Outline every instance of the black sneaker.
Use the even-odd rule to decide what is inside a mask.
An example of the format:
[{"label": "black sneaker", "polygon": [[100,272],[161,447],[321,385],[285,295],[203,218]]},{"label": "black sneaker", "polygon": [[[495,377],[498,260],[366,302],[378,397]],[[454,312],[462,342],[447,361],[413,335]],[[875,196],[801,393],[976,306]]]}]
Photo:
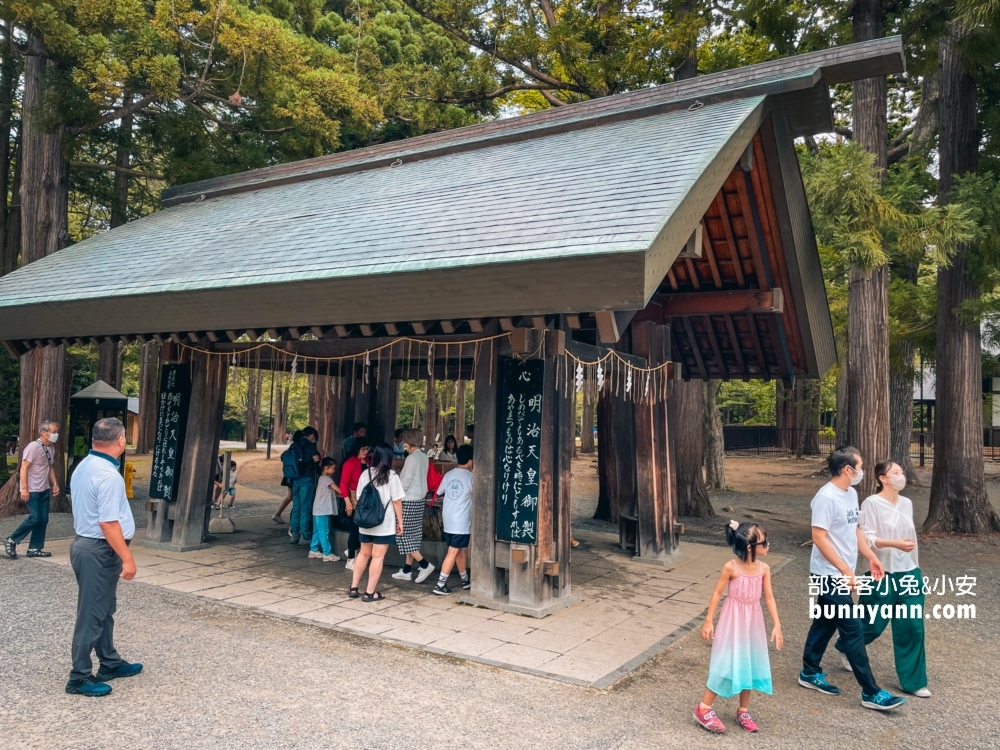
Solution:
[{"label": "black sneaker", "polygon": [[467,578],[463,580],[462,579],[462,584],[461,586],[463,590],[469,590],[471,587],[471,578]]},{"label": "black sneaker", "polygon": [[438,583],[432,591],[433,594],[440,595],[449,595],[453,593],[451,589],[446,585]]},{"label": "black sneaker", "polygon": [[114,679],[124,677],[130,677],[139,674],[142,670],[144,666],[140,663],[130,663],[123,660],[118,667],[112,670],[107,670],[103,667],[100,668],[94,679],[102,683]]},{"label": "black sneaker", "polygon": [[65,690],[66,694],[77,694],[89,697],[101,697],[110,694],[112,690],[111,686],[98,680],[93,675],[89,675],[83,679],[72,679],[68,681]]},{"label": "black sneaker", "polygon": [[10,538],[4,539],[4,549],[7,555],[11,559],[17,559],[16,543]]},{"label": "black sneaker", "polygon": [[38,549],[29,549],[26,554],[26,557],[35,557],[48,558],[53,555],[49,552],[44,550]]}]

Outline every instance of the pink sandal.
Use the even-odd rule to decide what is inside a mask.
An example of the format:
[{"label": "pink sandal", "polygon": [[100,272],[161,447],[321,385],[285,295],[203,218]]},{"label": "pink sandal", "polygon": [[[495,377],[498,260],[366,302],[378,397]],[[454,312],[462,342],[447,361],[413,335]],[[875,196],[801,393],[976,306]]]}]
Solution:
[{"label": "pink sandal", "polygon": [[706,709],[699,702],[694,711],[694,718],[702,727],[711,732],[716,733],[722,733],[726,731],[726,728],[712,708]]},{"label": "pink sandal", "polygon": [[754,721],[748,711],[744,710],[740,710],[737,714],[736,718],[739,725],[747,732],[756,732],[759,730],[758,726]]}]

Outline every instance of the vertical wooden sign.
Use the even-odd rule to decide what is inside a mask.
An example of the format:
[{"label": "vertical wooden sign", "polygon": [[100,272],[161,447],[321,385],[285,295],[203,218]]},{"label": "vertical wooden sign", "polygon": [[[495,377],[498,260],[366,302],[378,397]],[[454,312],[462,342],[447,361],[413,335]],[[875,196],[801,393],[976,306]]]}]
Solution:
[{"label": "vertical wooden sign", "polygon": [[538,542],[538,512],[542,433],[542,398],[545,368],[545,360],[519,360],[507,358],[502,362],[501,389],[499,408],[496,483],[496,538],[501,541],[533,545]]},{"label": "vertical wooden sign", "polygon": [[191,385],[188,365],[164,364],[161,368],[161,379],[158,397],[158,409],[154,450],[149,493],[150,497],[171,501],[176,499],[191,392]]}]

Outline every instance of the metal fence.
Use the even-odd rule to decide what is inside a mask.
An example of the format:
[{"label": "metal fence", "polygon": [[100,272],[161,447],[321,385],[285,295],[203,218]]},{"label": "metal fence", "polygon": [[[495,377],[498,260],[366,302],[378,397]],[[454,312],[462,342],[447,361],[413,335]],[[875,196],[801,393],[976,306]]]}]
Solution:
[{"label": "metal fence", "polygon": [[[835,438],[816,430],[782,429],[766,425],[726,425],[723,429],[726,455],[738,456],[784,457],[798,455],[801,442],[804,455],[828,455],[835,447]],[[914,431],[910,445],[910,458],[916,466],[924,466],[933,463],[933,433]],[[983,459],[989,461],[1000,461],[1000,427],[983,429]]]},{"label": "metal fence", "polygon": [[814,430],[788,429],[765,425],[728,425],[723,427],[725,451],[726,455],[743,456],[771,456],[775,457],[797,455],[801,447],[803,455],[826,455],[835,447],[833,438],[824,436],[821,431]]}]

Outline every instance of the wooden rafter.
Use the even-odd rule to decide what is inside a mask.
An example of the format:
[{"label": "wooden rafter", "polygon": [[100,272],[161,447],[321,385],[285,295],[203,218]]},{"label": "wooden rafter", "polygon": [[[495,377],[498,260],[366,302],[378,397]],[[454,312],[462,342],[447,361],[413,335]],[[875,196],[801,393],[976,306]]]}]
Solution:
[{"label": "wooden rafter", "polygon": [[709,265],[713,280],[717,289],[723,289],[721,277],[719,271],[711,238],[704,218],[702,221],[703,230],[702,234],[704,247],[703,252],[704,257]]},{"label": "wooden rafter", "polygon": [[746,283],[742,266],[742,261],[739,254],[739,249],[735,239],[731,219],[725,197],[724,189],[721,189],[717,195],[715,201],[718,208],[727,246],[729,250],[738,286],[743,287]]},{"label": "wooden rafter", "polygon": [[708,372],[692,326],[690,317],[684,317],[682,320],[693,354],[702,378],[708,378]]},{"label": "wooden rafter", "polygon": [[725,377],[729,377],[729,370],[722,353],[721,349],[713,323],[709,314],[703,317],[703,323],[712,348],[715,359],[718,364],[721,376]]}]

